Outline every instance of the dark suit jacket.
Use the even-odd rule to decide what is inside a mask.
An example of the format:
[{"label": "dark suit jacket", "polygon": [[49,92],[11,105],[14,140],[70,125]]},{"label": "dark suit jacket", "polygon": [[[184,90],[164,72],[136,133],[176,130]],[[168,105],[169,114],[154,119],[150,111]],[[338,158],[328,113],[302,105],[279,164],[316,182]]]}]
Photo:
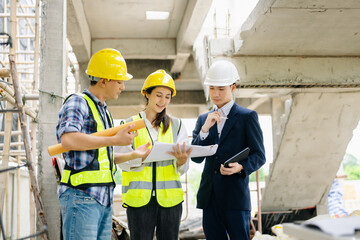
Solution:
[{"label": "dark suit jacket", "polygon": [[[200,131],[209,113],[202,114],[198,117],[195,128],[193,132],[193,137],[192,144],[205,146],[208,145],[218,144],[218,149],[215,155],[208,157],[191,158],[193,162],[200,163],[205,159],[205,164],[201,179],[200,186],[197,195],[197,207],[202,209],[207,208],[211,198],[215,198],[219,205],[225,210],[251,210],[251,206],[249,186],[249,175],[260,168],[265,162],[265,153],[262,132],[258,120],[258,116],[256,112],[239,106],[235,103],[231,109],[221,133],[220,139],[218,138],[217,123],[210,128],[208,137],[202,141],[200,138]],[[225,161],[242,150],[247,147],[251,148],[248,158],[240,163],[244,168],[241,174],[237,174],[226,176],[220,174],[220,166]]]}]

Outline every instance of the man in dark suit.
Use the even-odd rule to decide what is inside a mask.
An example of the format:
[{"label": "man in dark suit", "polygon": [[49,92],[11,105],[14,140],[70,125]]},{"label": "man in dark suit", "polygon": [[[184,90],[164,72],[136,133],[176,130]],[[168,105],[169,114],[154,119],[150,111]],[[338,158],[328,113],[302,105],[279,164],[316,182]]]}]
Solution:
[{"label": "man in dark suit", "polygon": [[[232,240],[243,240],[250,239],[251,204],[249,186],[249,175],[260,168],[265,162],[265,153],[262,132],[258,120],[258,116],[256,112],[237,105],[232,98],[232,94],[236,87],[235,82],[240,79],[236,68],[230,61],[220,60],[212,64],[207,73],[204,84],[209,86],[209,94],[211,99],[215,106],[214,110],[199,116],[193,134],[193,139],[192,144],[205,146],[208,145],[218,144],[218,149],[215,155],[204,158],[205,157],[192,158],[193,162],[200,163],[205,159],[205,164],[199,189],[197,195],[197,208],[203,209],[203,228],[207,240],[226,240],[230,238]],[[230,163],[228,168],[224,168],[224,162],[231,157],[247,147],[251,148],[248,158],[238,163]]]}]

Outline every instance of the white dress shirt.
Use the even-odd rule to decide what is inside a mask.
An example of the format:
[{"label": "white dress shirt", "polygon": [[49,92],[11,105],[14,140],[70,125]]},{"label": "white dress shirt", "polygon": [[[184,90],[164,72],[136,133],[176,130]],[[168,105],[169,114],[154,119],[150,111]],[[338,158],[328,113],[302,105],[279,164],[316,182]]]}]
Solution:
[{"label": "white dress shirt", "polygon": [[[221,113],[221,117],[224,117],[222,118],[221,118],[219,123],[217,126],[218,134],[220,139],[221,132],[224,126],[227,119],[227,117],[230,112],[231,108],[232,108],[234,103],[235,103],[234,100],[232,100],[230,101],[222,107],[220,109],[216,106],[214,107],[215,111],[219,111]],[[200,135],[201,140],[203,140],[207,138],[210,132],[204,133],[201,128]]]},{"label": "white dress shirt", "polygon": [[[122,170],[129,171],[142,171],[145,165],[146,164],[142,163],[142,158],[138,158],[133,160],[127,161],[118,165]],[[141,117],[145,120],[145,124],[154,143],[158,138],[158,130],[154,128],[150,122],[146,117],[145,111],[141,111],[140,113]],[[185,126],[184,124],[181,124],[179,134],[177,138],[177,142],[175,142],[181,145],[185,142],[185,144],[189,144],[190,143]],[[129,146],[115,146],[114,150],[116,154],[117,153],[125,153],[133,151],[131,145],[127,145]],[[177,169],[181,175],[183,174],[188,170],[189,166],[189,161],[190,157],[186,161],[186,163],[179,167],[176,166],[176,159],[174,159],[174,163],[175,169]]]}]

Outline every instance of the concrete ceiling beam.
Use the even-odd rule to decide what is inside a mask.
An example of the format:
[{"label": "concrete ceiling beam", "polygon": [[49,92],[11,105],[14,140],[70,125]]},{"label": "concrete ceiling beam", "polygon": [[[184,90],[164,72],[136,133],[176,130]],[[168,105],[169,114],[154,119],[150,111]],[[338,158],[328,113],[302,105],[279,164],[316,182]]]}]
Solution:
[{"label": "concrete ceiling beam", "polygon": [[[159,69],[165,70],[166,72],[170,72],[171,60],[155,60],[133,59],[126,59],[127,67],[129,73],[133,75],[133,79],[125,83],[126,90],[135,91],[139,91],[141,88],[145,79],[146,79],[149,74]],[[187,62],[184,68],[184,72],[178,76],[173,76],[177,90],[202,90],[202,85],[198,77],[194,62],[192,57],[190,57]]]},{"label": "concrete ceiling beam", "polygon": [[171,69],[171,72],[181,72],[184,68],[187,61],[189,57],[192,52],[193,45],[195,40],[199,33],[207,15],[212,3],[212,0],[189,0],[186,9],[181,25],[179,29],[176,41],[176,46],[177,54],[175,60]]},{"label": "concrete ceiling beam", "polygon": [[[296,92],[320,92],[318,91],[331,92],[338,91],[345,92],[352,91],[360,87],[360,68],[359,70],[360,60],[358,57],[308,57],[268,56],[234,56],[230,58],[223,56],[219,56],[212,59],[212,61],[220,58],[227,59],[235,64],[238,70],[240,77],[240,82],[234,94],[235,98],[258,98],[284,96]],[[225,46],[221,46],[221,44],[211,45],[211,53],[216,52],[218,56],[222,48],[229,49]],[[220,47],[214,50],[214,46]]]},{"label": "concrete ceiling beam", "polygon": [[235,53],[245,55],[285,55],[292,56],[296,55],[309,56],[358,56],[360,53],[360,37],[358,29],[360,28],[360,3],[354,0],[346,1],[316,1],[312,0],[300,1],[270,0],[260,0],[248,18],[234,37]]},{"label": "concrete ceiling beam", "polygon": [[293,8],[314,9],[341,9],[348,8],[346,9],[356,8],[360,8],[360,2],[357,0],[337,1],[339,0],[313,0],[299,1],[277,0],[273,6],[271,7],[282,8]]},{"label": "concrete ceiling beam", "polygon": [[[167,108],[167,114],[168,114],[172,116],[176,116],[178,118],[196,118],[202,113],[206,112],[203,105],[173,105],[171,102],[170,104]],[[114,119],[125,119],[129,118],[129,117],[137,114],[141,111],[144,110],[144,106],[135,105],[133,106],[118,106],[112,105],[108,107],[112,114]],[[186,109],[185,111],[183,110]]]},{"label": "concrete ceiling beam", "polygon": [[337,87],[304,87],[298,86],[283,88],[285,87],[271,88],[268,86],[263,87],[237,88],[233,94],[236,99],[241,99],[241,100],[245,99],[258,98],[276,98],[281,97],[288,96],[295,93],[341,93],[360,92],[360,87],[341,87],[343,88]]},{"label": "concrete ceiling beam", "polygon": [[341,87],[341,85],[345,87],[360,84],[360,59],[357,57],[290,57],[244,56],[229,58],[229,60],[233,62],[237,68],[240,76],[240,84],[244,86],[259,86],[263,85],[268,87],[285,86],[310,85],[324,87],[333,85]]},{"label": "concrete ceiling beam", "polygon": [[[108,0],[97,1],[91,0],[83,0],[84,6],[91,30],[93,38],[127,38],[136,39],[141,38],[150,39],[155,38],[159,39],[168,38],[176,38],[179,27],[183,18],[186,7],[188,1],[182,0],[152,0],[130,1]],[[166,19],[148,19],[146,13],[148,11],[154,11],[169,12],[169,17]]]},{"label": "concrete ceiling beam", "polygon": [[[141,106],[145,104],[145,97],[143,97],[140,93],[140,88],[136,91],[123,91],[117,100],[108,100],[107,103],[110,106],[132,106],[136,105]],[[171,104],[195,104],[199,105],[205,103],[205,99],[204,94],[202,90],[197,90],[199,91],[177,91],[177,93],[175,97],[171,100]]]},{"label": "concrete ceiling beam", "polygon": [[268,97],[265,97],[257,99],[249,105],[248,104],[247,108],[252,110],[256,110],[264,104],[268,102],[269,102],[270,98]]},{"label": "concrete ceiling beam", "polygon": [[78,62],[80,63],[89,61],[91,54],[91,36],[89,27],[86,18],[83,5],[81,0],[68,0],[67,3],[67,24],[66,22],[67,29],[67,37],[71,45],[76,56]]},{"label": "concrete ceiling beam", "polygon": [[[145,80],[148,75],[153,72],[159,69],[162,69],[168,72],[170,71],[171,61],[169,60],[159,60],[151,59],[153,60],[137,59],[128,59],[124,56],[127,65],[127,69],[130,74],[132,74],[134,79],[140,79]],[[133,80],[129,81],[130,82]]]},{"label": "concrete ceiling beam", "polygon": [[[183,80],[175,81],[176,90],[178,91],[195,90],[202,90],[202,86],[198,79],[181,79]],[[141,87],[142,88],[145,78],[140,78],[142,79],[136,78],[129,81],[128,80],[125,84],[126,91],[140,91]]]},{"label": "concrete ceiling beam", "polygon": [[189,0],[188,3],[185,14],[182,21],[177,37],[176,46],[178,52],[182,52],[189,53],[192,51],[192,47],[195,40],[200,31],[204,21],[212,4],[212,0]]},{"label": "concrete ceiling beam", "polygon": [[175,61],[174,59],[173,64],[171,68],[171,72],[174,73],[178,72],[182,72],[187,62],[189,57],[190,57],[190,53],[178,53],[176,56]]},{"label": "concrete ceiling beam", "polygon": [[125,59],[159,59],[157,60],[176,59],[176,50],[175,48],[176,44],[176,40],[172,38],[166,39],[125,39],[119,38],[115,39],[101,38],[95,38],[92,42],[92,51],[95,52],[101,49],[111,47],[109,48],[114,48],[120,51]]}]

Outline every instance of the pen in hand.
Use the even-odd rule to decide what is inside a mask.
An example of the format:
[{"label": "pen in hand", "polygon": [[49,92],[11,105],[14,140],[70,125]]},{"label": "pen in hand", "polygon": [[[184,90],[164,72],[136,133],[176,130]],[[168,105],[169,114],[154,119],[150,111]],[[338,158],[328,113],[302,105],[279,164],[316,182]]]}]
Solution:
[{"label": "pen in hand", "polygon": [[[220,116],[220,119],[229,119],[226,117]],[[219,112],[220,112],[218,108],[216,111]]]}]

